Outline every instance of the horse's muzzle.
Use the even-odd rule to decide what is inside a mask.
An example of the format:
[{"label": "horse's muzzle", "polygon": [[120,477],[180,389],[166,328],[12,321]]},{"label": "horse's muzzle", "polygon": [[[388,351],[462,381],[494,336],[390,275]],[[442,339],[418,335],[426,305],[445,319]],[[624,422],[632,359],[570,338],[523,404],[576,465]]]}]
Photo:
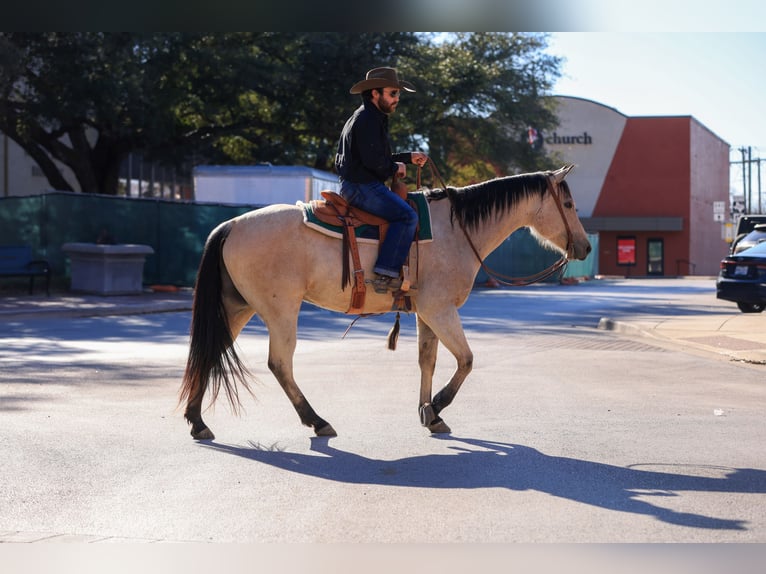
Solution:
[{"label": "horse's muzzle", "polygon": [[571,259],[572,258],[579,260],[584,260],[589,255],[592,250],[592,246],[588,240],[580,242],[575,242],[573,246]]}]

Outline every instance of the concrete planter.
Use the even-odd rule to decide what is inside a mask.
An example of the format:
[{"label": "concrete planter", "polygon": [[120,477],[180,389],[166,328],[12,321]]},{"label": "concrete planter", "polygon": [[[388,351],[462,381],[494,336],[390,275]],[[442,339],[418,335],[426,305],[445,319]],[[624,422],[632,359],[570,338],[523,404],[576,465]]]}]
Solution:
[{"label": "concrete planter", "polygon": [[106,245],[91,243],[65,243],[61,249],[70,257],[71,290],[81,292],[105,295],[135,294],[143,292],[143,271],[146,255],[155,253],[153,248],[147,245],[128,244]]}]

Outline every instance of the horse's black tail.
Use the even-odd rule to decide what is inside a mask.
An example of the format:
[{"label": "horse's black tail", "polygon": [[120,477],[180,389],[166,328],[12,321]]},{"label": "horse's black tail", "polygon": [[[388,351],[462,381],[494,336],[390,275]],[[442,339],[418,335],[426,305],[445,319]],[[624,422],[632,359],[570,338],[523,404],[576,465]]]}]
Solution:
[{"label": "horse's black tail", "polygon": [[215,402],[222,385],[234,413],[238,412],[241,405],[237,388],[237,381],[250,391],[247,381],[249,372],[236,353],[223,301],[222,276],[226,271],[222,256],[222,248],[234,224],[230,221],[222,224],[212,231],[206,242],[197,275],[194,293],[190,331],[190,345],[185,372],[180,392],[179,402],[188,401],[188,405],[200,406],[208,385],[212,385],[212,395],[211,404]]}]

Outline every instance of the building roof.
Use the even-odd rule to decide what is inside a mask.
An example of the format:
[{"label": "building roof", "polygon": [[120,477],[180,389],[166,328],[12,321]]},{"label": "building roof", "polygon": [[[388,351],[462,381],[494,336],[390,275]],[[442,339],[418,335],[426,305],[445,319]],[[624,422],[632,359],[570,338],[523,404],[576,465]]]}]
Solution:
[{"label": "building roof", "polygon": [[193,173],[195,177],[199,176],[203,177],[207,176],[222,177],[230,176],[235,177],[249,176],[254,177],[311,177],[317,179],[323,179],[331,181],[338,181],[338,176],[333,173],[304,166],[296,165],[292,166],[274,165],[267,163],[255,165],[203,165],[194,167]]}]

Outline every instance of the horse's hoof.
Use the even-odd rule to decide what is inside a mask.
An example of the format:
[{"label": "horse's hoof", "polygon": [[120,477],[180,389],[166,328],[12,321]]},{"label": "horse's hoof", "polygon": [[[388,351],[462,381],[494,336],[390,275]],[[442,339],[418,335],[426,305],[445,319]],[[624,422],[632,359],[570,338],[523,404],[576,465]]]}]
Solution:
[{"label": "horse's hoof", "polygon": [[203,429],[196,433],[192,430],[191,435],[195,440],[211,440],[215,439],[215,437],[211,430],[207,427],[204,427]]},{"label": "horse's hoof", "polygon": [[437,418],[436,414],[431,403],[426,403],[421,405],[419,409],[419,413],[422,426],[430,427],[430,426]]},{"label": "horse's hoof", "polygon": [[432,434],[446,434],[451,433],[450,427],[441,419],[437,417],[437,420],[428,426],[429,430]]},{"label": "horse's hoof", "polygon": [[328,423],[326,423],[322,426],[315,428],[315,435],[318,436],[333,437],[337,436],[337,434],[333,427]]}]

